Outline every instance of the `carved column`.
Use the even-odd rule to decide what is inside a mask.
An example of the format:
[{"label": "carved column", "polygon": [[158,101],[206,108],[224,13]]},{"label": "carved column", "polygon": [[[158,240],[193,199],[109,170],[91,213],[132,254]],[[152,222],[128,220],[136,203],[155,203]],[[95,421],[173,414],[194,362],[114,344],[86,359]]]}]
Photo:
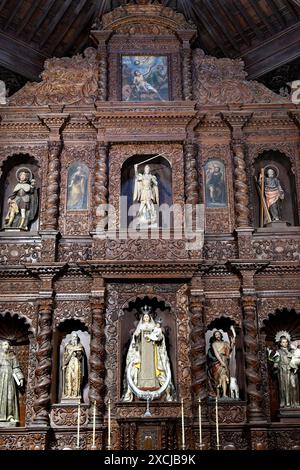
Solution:
[{"label": "carved column", "polygon": [[191,289],[190,302],[190,338],[192,385],[192,390],[194,405],[199,398],[202,400],[206,397],[206,362],[205,339],[205,328],[203,319],[204,309],[204,299],[203,292],[195,289]]},{"label": "carved column", "polygon": [[52,330],[51,326],[52,322],[52,318],[53,298],[46,298],[39,301],[39,311],[38,324],[37,345],[35,379],[34,393],[35,397],[33,405],[34,413],[33,424],[46,426],[49,425],[50,390],[51,380],[52,352],[52,343],[51,345]]},{"label": "carved column", "polygon": [[99,205],[106,206],[108,202],[107,195],[108,197],[108,172],[107,161],[108,145],[103,142],[98,142],[96,149],[96,163],[94,183],[93,192],[93,232],[101,231],[105,229],[104,221],[106,217],[107,212],[103,206],[102,210],[99,209]]},{"label": "carved column", "polygon": [[249,422],[260,422],[264,421],[264,415],[262,405],[263,397],[261,376],[259,370],[260,370],[258,354],[258,346],[257,337],[258,333],[257,329],[256,310],[256,297],[253,295],[247,295],[242,297],[242,301],[244,317],[243,323],[244,331],[245,359],[245,371],[247,380],[248,408],[248,414]]},{"label": "carved column", "polygon": [[42,230],[40,231],[42,238],[42,245],[41,258],[42,262],[50,262],[56,260],[56,240],[58,232],[59,199],[60,187],[60,155],[63,147],[63,143],[61,133],[69,117],[69,115],[61,113],[58,114],[51,113],[44,115],[38,115],[42,123],[49,129],[48,150],[47,187],[45,208],[45,212],[42,221]]},{"label": "carved column", "polygon": [[253,230],[250,223],[249,196],[249,191],[245,157],[245,145],[244,141],[243,128],[251,117],[251,114],[236,112],[235,113],[223,114],[223,118],[228,126],[231,130],[231,147],[233,155],[234,173],[234,189],[236,230],[238,234],[238,238],[239,258],[253,258],[252,241],[252,232]]},{"label": "carved column", "polygon": [[104,285],[103,288],[92,293],[91,303],[92,323],[91,337],[90,356],[90,375],[89,379],[90,383],[89,388],[90,412],[90,423],[93,419],[93,405],[96,401],[96,424],[100,423],[105,411],[105,405],[104,401],[105,397],[105,378],[106,374],[105,363],[105,312]]},{"label": "carved column", "polygon": [[113,31],[91,31],[91,35],[95,40],[98,45],[99,65],[98,93],[97,100],[102,101],[106,101],[108,97],[108,72],[107,49],[107,43]]},{"label": "carved column", "polygon": [[192,55],[190,42],[191,42],[195,35],[195,32],[191,31],[180,31],[179,34],[182,41],[182,82],[183,100],[192,100],[193,96],[192,81]]},{"label": "carved column", "polygon": [[185,199],[186,203],[194,206],[199,203],[199,191],[197,167],[196,156],[196,145],[193,141],[189,140],[184,143],[184,151],[185,173]]}]

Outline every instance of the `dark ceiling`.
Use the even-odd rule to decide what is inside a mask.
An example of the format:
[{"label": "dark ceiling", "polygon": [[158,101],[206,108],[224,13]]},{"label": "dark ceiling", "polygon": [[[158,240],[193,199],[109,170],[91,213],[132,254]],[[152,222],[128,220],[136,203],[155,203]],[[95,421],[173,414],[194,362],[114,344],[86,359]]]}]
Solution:
[{"label": "dark ceiling", "polygon": [[[183,13],[186,17],[197,25],[198,35],[195,46],[200,47],[208,54],[220,57],[243,58],[250,78],[257,78],[294,61],[300,56],[300,0],[160,0],[149,0],[149,3],[161,3]],[[0,0],[0,78],[4,79],[10,75],[14,78],[15,84],[24,78],[37,81],[45,59],[53,56],[60,57],[73,55],[91,44],[89,37],[89,31],[96,17],[126,3],[140,3],[140,0]]]}]

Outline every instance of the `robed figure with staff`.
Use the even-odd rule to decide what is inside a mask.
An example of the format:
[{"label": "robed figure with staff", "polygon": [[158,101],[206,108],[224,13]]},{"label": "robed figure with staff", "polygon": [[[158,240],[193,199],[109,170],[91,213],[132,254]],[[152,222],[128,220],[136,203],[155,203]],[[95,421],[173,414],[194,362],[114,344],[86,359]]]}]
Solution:
[{"label": "robed figure with staff", "polygon": [[268,167],[262,168],[259,177],[258,182],[256,178],[256,182],[260,198],[261,207],[260,214],[260,226],[263,227],[267,223],[281,220],[281,205],[284,198],[284,192],[281,186],[280,182],[278,178],[278,169],[276,174],[275,169],[269,166]]}]

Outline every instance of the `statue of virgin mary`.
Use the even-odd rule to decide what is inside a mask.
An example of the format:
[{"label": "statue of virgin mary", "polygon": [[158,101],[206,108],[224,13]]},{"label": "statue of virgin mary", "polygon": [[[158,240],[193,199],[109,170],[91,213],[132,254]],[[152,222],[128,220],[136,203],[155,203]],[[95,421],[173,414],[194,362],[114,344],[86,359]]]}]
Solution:
[{"label": "statue of virgin mary", "polygon": [[167,401],[174,401],[174,388],[172,382],[170,364],[166,347],[164,335],[161,328],[161,320],[154,320],[150,314],[151,308],[147,306],[142,307],[142,315],[136,329],[133,334],[126,358],[126,367],[124,381],[124,394],[122,398],[123,401],[132,401],[134,394],[140,398],[145,398],[151,396],[151,398],[158,398],[165,393]]}]

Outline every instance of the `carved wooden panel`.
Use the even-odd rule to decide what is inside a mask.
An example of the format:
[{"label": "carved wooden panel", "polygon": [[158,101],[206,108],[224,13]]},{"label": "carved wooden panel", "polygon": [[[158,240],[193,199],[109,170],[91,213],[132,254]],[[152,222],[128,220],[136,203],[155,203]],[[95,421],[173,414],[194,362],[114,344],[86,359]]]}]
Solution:
[{"label": "carved wooden panel", "polygon": [[206,300],[205,317],[205,321],[207,325],[217,318],[223,317],[227,317],[235,321],[237,326],[241,326],[242,316],[241,308],[239,299],[224,298],[212,299],[211,298]]},{"label": "carved wooden panel", "polygon": [[53,324],[53,328],[57,328],[63,321],[72,319],[79,320],[90,329],[92,318],[91,320],[91,315],[90,304],[88,300],[57,300],[56,307],[54,313]]}]

